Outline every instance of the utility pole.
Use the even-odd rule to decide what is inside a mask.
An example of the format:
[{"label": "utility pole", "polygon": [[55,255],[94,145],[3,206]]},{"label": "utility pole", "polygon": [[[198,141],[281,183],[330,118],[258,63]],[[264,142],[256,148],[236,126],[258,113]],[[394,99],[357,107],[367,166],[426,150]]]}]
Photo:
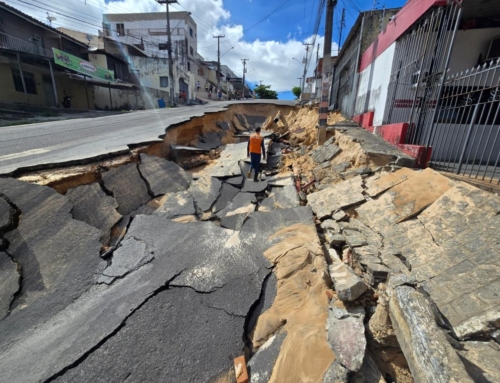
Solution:
[{"label": "utility pole", "polygon": [[339,53],[341,48],[342,42],[342,37],[343,27],[345,27],[345,8],[343,8],[342,13],[342,15],[340,27],[339,40],[339,44],[338,53]]},{"label": "utility pole", "polygon": [[169,103],[172,108],[174,105],[174,78],[173,69],[172,46],[171,35],[170,22],[169,9],[169,5],[177,3],[177,0],[156,0],[160,4],[166,4],[167,30],[167,45],[169,65],[169,86],[170,90],[169,99],[170,97]]},{"label": "utility pole", "polygon": [[314,44],[310,43],[303,43],[304,46],[306,46],[306,55],[304,59],[304,70],[302,79],[301,94],[301,99],[302,101],[302,96],[304,92],[305,88],[305,82],[307,74],[308,57],[309,53],[309,46],[314,46]]},{"label": "utility pole", "polygon": [[213,37],[218,39],[218,61],[217,80],[217,92],[221,91],[220,90],[220,69],[221,71],[220,64],[220,39],[225,37],[225,35],[216,35],[218,36],[213,36]]},{"label": "utility pole", "polygon": [[337,0],[327,0],[327,7],[325,25],[325,35],[322,70],[322,90],[320,107],[319,111],[318,132],[318,144],[323,144],[326,140],[326,130],[328,114],[331,66],[331,55],[332,39],[333,23],[334,9],[337,4]]},{"label": "utility pole", "polygon": [[245,98],[245,75],[247,71],[246,68],[246,61],[249,61],[249,59],[241,59],[243,63],[243,76],[242,80],[243,84],[242,97]]}]

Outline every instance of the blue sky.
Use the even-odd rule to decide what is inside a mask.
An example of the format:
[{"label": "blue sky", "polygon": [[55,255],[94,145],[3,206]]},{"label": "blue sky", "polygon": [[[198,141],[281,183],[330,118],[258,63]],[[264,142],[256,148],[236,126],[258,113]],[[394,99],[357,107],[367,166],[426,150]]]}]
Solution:
[{"label": "blue sky", "polygon": [[[192,12],[192,16],[198,27],[198,51],[206,60],[217,60],[217,44],[212,35],[223,33],[227,37],[221,40],[221,53],[229,50],[220,61],[232,69],[238,77],[243,73],[242,58],[251,59],[247,63],[247,80],[252,83],[263,83],[271,86],[284,99],[294,99],[290,89],[300,83],[297,78],[302,76],[303,68],[294,58],[301,62],[305,54],[304,42],[320,43],[320,58],[322,54],[322,44],[324,40],[324,14],[323,14],[316,39],[312,36],[314,29],[319,0],[178,0],[178,4],[172,6],[173,10]],[[54,27],[61,26],[96,34],[102,23],[102,13],[126,13],[164,11],[164,7],[160,6],[155,0],[121,0],[117,1],[101,0],[4,0],[9,4],[45,22],[47,9],[58,12]],[[342,8],[346,9],[346,24],[343,34],[343,40],[347,36],[360,10],[370,10],[374,7],[373,0],[338,0],[334,20],[333,47],[335,55],[338,46],[340,21]],[[376,8],[402,7],[407,0],[379,0],[375,4]],[[317,56],[313,54],[307,75],[312,76]],[[73,19],[64,17],[63,14],[73,15]],[[75,22],[75,17],[81,18],[83,22]]]}]

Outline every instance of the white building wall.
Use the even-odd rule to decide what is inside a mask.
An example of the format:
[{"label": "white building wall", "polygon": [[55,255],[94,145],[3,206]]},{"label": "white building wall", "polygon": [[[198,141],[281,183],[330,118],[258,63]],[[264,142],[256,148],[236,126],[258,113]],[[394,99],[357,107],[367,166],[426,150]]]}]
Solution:
[{"label": "white building wall", "polygon": [[387,95],[396,45],[396,41],[370,64],[364,71],[360,73],[357,98],[354,115],[358,115],[370,111],[374,111],[374,118],[373,125],[378,126],[382,125],[387,98]]}]

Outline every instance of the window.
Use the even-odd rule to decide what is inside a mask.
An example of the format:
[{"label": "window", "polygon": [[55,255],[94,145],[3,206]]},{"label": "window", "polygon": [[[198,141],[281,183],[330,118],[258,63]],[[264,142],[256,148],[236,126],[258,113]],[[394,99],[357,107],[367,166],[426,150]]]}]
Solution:
[{"label": "window", "polygon": [[[35,78],[34,74],[27,72],[23,72],[24,76],[24,80],[26,87],[27,93],[32,94],[37,94],[37,90]],[[18,69],[12,69],[13,78],[16,92],[24,92],[24,89],[20,72]]]},{"label": "window", "polygon": [[117,25],[116,23],[116,27],[117,35],[120,36],[125,36],[125,32],[124,25],[123,23],[118,23]]},{"label": "window", "polygon": [[191,28],[189,28],[189,32],[191,37],[193,37],[193,29]]},{"label": "window", "polygon": [[164,88],[168,87],[168,77],[165,76],[161,76],[160,79],[160,87]]},{"label": "window", "polygon": [[190,52],[191,56],[194,56],[194,51],[192,47],[190,47]]},{"label": "window", "polygon": [[187,63],[188,71],[190,72],[191,71],[191,67],[190,62]]}]

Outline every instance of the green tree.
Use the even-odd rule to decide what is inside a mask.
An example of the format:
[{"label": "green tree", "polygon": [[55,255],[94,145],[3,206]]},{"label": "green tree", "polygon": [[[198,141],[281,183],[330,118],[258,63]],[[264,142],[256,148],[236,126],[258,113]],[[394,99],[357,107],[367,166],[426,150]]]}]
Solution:
[{"label": "green tree", "polygon": [[272,87],[269,85],[262,85],[264,84],[257,86],[254,90],[255,93],[259,99],[278,99],[278,95],[277,92],[270,89]]},{"label": "green tree", "polygon": [[296,86],[292,88],[292,92],[296,97],[298,99],[300,98],[301,92],[301,87],[297,86]]}]

